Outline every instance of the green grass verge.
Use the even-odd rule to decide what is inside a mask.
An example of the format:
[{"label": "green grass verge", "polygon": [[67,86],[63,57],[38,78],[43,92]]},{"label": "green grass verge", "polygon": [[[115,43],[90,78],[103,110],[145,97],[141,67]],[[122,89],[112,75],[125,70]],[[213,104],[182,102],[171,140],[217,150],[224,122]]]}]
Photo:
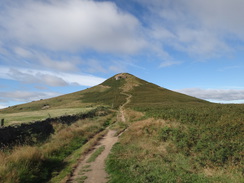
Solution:
[{"label": "green grass verge", "polygon": [[84,182],[87,178],[87,176],[82,176],[79,178],[75,180],[79,183],[84,183]]},{"label": "green grass verge", "polygon": [[104,145],[102,146],[95,150],[96,151],[92,154],[91,155],[87,161],[85,162],[89,163],[94,162],[99,155],[105,150],[105,146]]}]

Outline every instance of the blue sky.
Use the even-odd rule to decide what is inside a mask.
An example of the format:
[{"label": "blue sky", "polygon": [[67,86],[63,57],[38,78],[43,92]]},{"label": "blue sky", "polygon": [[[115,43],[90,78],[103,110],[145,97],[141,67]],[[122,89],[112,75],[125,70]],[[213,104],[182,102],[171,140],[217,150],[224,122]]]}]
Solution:
[{"label": "blue sky", "polygon": [[223,103],[244,103],[244,20],[244,0],[238,0],[158,0],[112,0],[108,1],[100,0],[27,0],[18,1],[12,0],[0,0],[0,108],[51,97],[82,90],[100,83],[109,77],[121,72],[127,72],[148,81],[169,89],[211,101]]}]

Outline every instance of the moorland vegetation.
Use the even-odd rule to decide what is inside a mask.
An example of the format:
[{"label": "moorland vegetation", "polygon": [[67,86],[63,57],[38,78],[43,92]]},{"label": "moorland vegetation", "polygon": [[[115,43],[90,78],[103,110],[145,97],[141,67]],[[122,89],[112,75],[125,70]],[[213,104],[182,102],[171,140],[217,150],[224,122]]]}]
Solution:
[{"label": "moorland vegetation", "polygon": [[107,169],[111,175],[111,182],[136,182],[140,183],[153,182],[237,182],[243,182],[243,150],[244,144],[243,142],[244,104],[216,104],[165,89],[139,79],[140,85],[127,92],[132,95],[131,101],[127,107],[136,111],[142,112],[144,115],[140,120],[132,121],[127,131],[121,138],[120,142],[115,146],[107,162]]},{"label": "moorland vegetation", "polygon": [[[106,169],[110,176],[109,182],[114,183],[147,183],[175,182],[179,183],[192,182],[206,183],[213,182],[234,183],[244,182],[243,175],[243,166],[244,146],[243,142],[244,120],[244,104],[217,104],[179,93],[160,87],[129,74],[123,74],[127,77],[116,80],[114,76],[99,85],[89,89],[48,100],[38,101],[34,103],[7,109],[4,113],[38,110],[47,102],[53,109],[64,108],[71,108],[105,106],[109,109],[110,113],[102,117],[96,117],[78,121],[69,126],[60,124],[55,125],[55,133],[44,143],[33,146],[25,145],[2,151],[0,155],[0,182],[39,182],[57,182],[63,179],[71,172],[72,167],[78,157],[97,142],[92,137],[97,138],[107,132],[103,129],[108,126],[120,132],[125,131],[114,146],[106,162]],[[116,120],[117,111],[121,110],[122,105],[126,121]]]}]

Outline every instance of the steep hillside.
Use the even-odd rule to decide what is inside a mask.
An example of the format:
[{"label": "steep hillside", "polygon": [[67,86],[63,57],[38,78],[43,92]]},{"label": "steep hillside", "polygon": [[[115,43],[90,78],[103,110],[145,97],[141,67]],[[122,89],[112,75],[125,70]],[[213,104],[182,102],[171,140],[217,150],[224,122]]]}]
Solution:
[{"label": "steep hillside", "polygon": [[[110,182],[133,182],[137,183],[146,182],[219,182],[244,182],[242,174],[243,168],[243,149],[244,145],[243,141],[244,121],[244,105],[225,104],[216,104],[168,90],[142,80],[135,78],[138,84],[126,92],[132,96],[130,102],[126,107],[143,113],[145,117],[135,120],[130,116],[132,121],[127,130],[121,138],[120,143],[115,146],[111,155],[107,163],[108,170],[112,177]],[[128,115],[133,114],[128,111]]]},{"label": "steep hillside", "polygon": [[168,90],[151,83],[149,83],[134,76],[126,73],[124,73],[122,77],[116,80],[116,75],[108,79],[99,85],[80,91],[48,99],[36,101],[20,105],[13,106],[5,109],[0,110],[1,113],[6,113],[34,111],[43,109],[46,106],[53,109],[68,108],[84,107],[93,104],[101,105],[101,104],[116,108],[120,105],[125,101],[125,96],[120,93],[122,91],[128,92],[133,95],[133,99],[131,104],[135,105],[139,105],[145,103],[154,105],[158,103],[173,102],[205,102],[205,101],[192,97]]},{"label": "steep hillside", "polygon": [[46,108],[53,109],[75,108],[80,107],[84,107],[92,105],[107,105],[112,106],[113,104],[115,108],[119,106],[120,104],[124,102],[124,96],[119,94],[121,90],[120,88],[125,82],[125,80],[117,80],[116,81],[114,77],[110,78],[104,82],[96,86],[80,91],[60,96],[56,97],[53,98],[30,102],[25,104],[17,105],[3,109],[0,110],[0,113],[5,113],[24,112],[41,110]]},{"label": "steep hillside", "polygon": [[121,95],[122,89],[122,88],[126,83],[126,79],[123,78],[116,80],[115,76],[114,76],[101,83],[100,86],[103,86],[101,87],[106,88],[106,90],[102,91],[99,92],[95,90],[91,92],[90,91],[85,93],[83,97],[83,101],[85,102],[103,105],[107,105],[112,108],[119,109],[117,108],[125,102],[125,97],[122,93]]},{"label": "steep hillside", "polygon": [[64,95],[48,99],[41,99],[38,101],[33,101],[29,103],[18,105],[13,106],[5,109],[0,110],[0,113],[4,113],[23,112],[32,111],[41,110],[48,106],[48,108],[53,109],[73,108],[80,107],[85,107],[91,104],[83,102],[83,95],[86,93],[93,92],[95,91],[99,93],[107,90],[107,88],[100,85],[97,85],[97,86],[80,91]]},{"label": "steep hillside", "polygon": [[201,103],[206,103],[208,102],[199,99],[175,92],[166,89],[140,79],[130,74],[126,73],[122,73],[114,76],[108,79],[102,83],[96,86],[80,91],[44,100],[35,101],[28,103],[20,105],[9,107],[5,109],[0,110],[0,118],[5,120],[5,125],[15,124],[37,120],[41,120],[50,117],[54,117],[63,115],[67,114],[73,114],[83,112],[100,105],[109,107],[113,109],[118,109],[126,100],[127,95],[129,94],[133,96],[130,102],[129,106],[133,108],[143,106],[157,106],[166,105],[174,103],[192,103],[196,104]]},{"label": "steep hillside", "polygon": [[157,105],[161,105],[177,103],[191,103],[195,104],[202,103],[209,103],[209,102],[193,97],[183,94],[169,90],[143,80],[136,78],[136,79],[140,84],[139,85],[132,88],[129,92],[129,93],[133,95],[133,97],[130,106],[153,105],[153,106]]}]

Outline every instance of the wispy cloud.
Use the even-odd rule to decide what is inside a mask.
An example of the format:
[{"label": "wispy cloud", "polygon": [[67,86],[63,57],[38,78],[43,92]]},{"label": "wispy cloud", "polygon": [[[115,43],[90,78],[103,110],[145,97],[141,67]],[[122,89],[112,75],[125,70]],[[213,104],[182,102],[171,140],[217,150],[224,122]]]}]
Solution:
[{"label": "wispy cloud", "polygon": [[165,61],[160,64],[160,68],[171,67],[169,66],[178,65],[182,63],[183,62],[177,61],[176,61],[169,60]]},{"label": "wispy cloud", "polygon": [[218,69],[220,70],[217,70],[222,72],[231,70],[242,69],[242,66],[236,65],[232,65],[234,66],[229,66]]},{"label": "wispy cloud", "polygon": [[1,68],[0,69],[0,78],[9,79],[19,81],[25,83],[43,84],[49,86],[63,86],[77,84],[83,86],[93,86],[99,84],[105,80],[106,79],[90,75],[80,74],[74,74],[62,72],[56,72],[41,70],[28,69],[20,68],[11,68],[3,67]]},{"label": "wispy cloud", "polygon": [[244,8],[244,1],[238,0],[215,0],[214,2],[211,0],[173,0],[175,1],[167,0],[153,0],[149,1],[145,0],[133,0],[139,3],[143,3],[150,13],[150,17],[148,14],[143,16],[145,22],[149,23],[148,30],[148,34],[151,39],[163,48],[166,52],[168,50],[164,47],[171,47],[171,48],[188,54],[192,56],[200,56],[205,59],[224,55],[239,49],[237,45],[231,44],[237,40],[244,42],[244,23],[241,17],[244,17],[244,11],[241,10]]},{"label": "wispy cloud", "polygon": [[213,101],[226,102],[232,103],[233,102],[239,103],[244,101],[244,90],[242,89],[210,89],[192,88],[187,88],[185,89],[181,89],[176,91],[199,98]]},{"label": "wispy cloud", "polygon": [[17,90],[19,91],[4,92],[0,92],[0,99],[9,100],[9,99],[20,102],[28,102],[36,100],[44,99],[54,97],[60,95],[60,93],[54,92],[37,92],[23,91]]},{"label": "wispy cloud", "polygon": [[8,107],[4,105],[0,105],[0,109],[1,109]]},{"label": "wispy cloud", "polygon": [[108,68],[107,70],[105,64],[103,64],[103,62],[93,59],[88,60],[85,64],[82,65],[85,65],[87,67],[87,71],[89,71],[91,73],[97,73],[101,72],[104,73],[108,72]]},{"label": "wispy cloud", "polygon": [[11,79],[19,81],[25,83],[27,83],[32,84],[30,83],[38,84],[44,84],[50,86],[64,86],[69,84],[63,80],[63,79],[52,74],[45,73],[45,74],[41,72],[37,72],[33,73],[32,71],[21,70],[13,69],[9,69],[8,75]]}]

